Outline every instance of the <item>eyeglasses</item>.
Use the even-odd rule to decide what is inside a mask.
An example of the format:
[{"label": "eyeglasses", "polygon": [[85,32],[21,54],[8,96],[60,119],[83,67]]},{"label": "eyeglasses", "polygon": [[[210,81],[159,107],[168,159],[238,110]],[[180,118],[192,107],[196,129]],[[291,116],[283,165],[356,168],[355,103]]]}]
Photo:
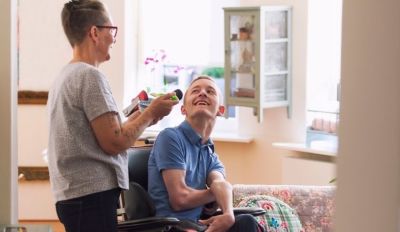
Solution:
[{"label": "eyeglasses", "polygon": [[110,31],[114,38],[116,38],[117,33],[118,31],[118,27],[116,26],[108,26],[96,25],[96,27],[101,28],[105,28],[110,29]]}]

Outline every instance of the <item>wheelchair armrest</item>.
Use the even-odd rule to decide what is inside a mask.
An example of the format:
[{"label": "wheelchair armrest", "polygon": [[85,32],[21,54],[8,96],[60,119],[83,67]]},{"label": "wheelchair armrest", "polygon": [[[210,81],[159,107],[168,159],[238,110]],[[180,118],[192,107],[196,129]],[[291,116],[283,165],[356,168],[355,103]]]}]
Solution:
[{"label": "wheelchair armrest", "polygon": [[162,231],[167,231],[171,228],[177,228],[183,231],[185,231],[189,229],[201,232],[205,231],[207,228],[207,226],[200,223],[189,220],[180,220],[176,218],[172,217],[149,217],[147,218],[139,219],[126,221],[118,223],[117,228],[119,232],[138,231],[146,231],[158,229]]},{"label": "wheelchair armrest", "polygon": [[[235,216],[243,214],[249,214],[253,216],[260,216],[265,214],[266,212],[263,208],[255,207],[238,207],[233,209],[233,212]],[[210,217],[220,215],[222,214],[222,210],[220,209],[219,209],[211,215],[207,215],[203,214],[201,217],[201,219],[206,219]]]},{"label": "wheelchair armrest", "polygon": [[119,222],[117,226],[118,231],[141,231],[155,229],[161,228],[162,229],[171,227],[178,224],[180,222],[177,218],[169,217],[147,217],[149,218],[138,219]]},{"label": "wheelchair armrest", "polygon": [[236,215],[245,214],[249,214],[255,216],[260,216],[265,214],[266,212],[263,208],[255,207],[237,207],[239,208],[234,208],[234,214]]}]

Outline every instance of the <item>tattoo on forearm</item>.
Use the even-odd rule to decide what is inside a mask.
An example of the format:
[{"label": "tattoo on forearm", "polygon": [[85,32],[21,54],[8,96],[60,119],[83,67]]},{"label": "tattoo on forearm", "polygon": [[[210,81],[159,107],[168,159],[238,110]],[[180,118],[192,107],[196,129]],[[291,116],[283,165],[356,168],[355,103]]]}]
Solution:
[{"label": "tattoo on forearm", "polygon": [[126,122],[127,124],[124,123],[124,126],[121,126],[120,129],[120,133],[126,140],[126,142],[132,145],[139,137],[144,130],[149,124],[149,122],[145,119],[136,118],[135,120],[130,121]]},{"label": "tattoo on forearm", "polygon": [[108,114],[108,118],[109,126],[112,128],[114,128],[114,133],[116,137],[120,136],[121,132],[121,124],[117,122],[117,120],[115,118],[115,114],[111,113]]},{"label": "tattoo on forearm", "polygon": [[136,139],[136,137],[139,132],[140,131],[136,128],[131,128],[133,129],[124,130],[122,134],[128,139],[130,140],[135,139]]}]

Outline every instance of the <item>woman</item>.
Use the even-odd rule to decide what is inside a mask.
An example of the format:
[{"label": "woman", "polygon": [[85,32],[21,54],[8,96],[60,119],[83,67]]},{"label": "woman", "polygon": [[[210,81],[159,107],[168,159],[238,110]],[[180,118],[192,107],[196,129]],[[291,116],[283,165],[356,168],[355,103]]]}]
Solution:
[{"label": "woman", "polygon": [[55,197],[57,214],[60,220],[64,225],[67,232],[116,231],[117,217],[116,212],[120,189],[128,189],[128,179],[126,149],[130,147],[140,135],[146,127],[155,123],[170,112],[172,108],[178,101],[169,99],[176,93],[170,93],[156,99],[141,113],[137,111],[122,123],[106,77],[98,68],[100,64],[110,59],[110,50],[115,42],[118,28],[113,25],[110,15],[104,5],[96,0],[72,0],[65,4],[62,13],[62,22],[65,33],[72,47],[73,53],[72,59],[61,71],[50,90],[48,105],[50,122],[49,133],[49,166],[51,186]]}]

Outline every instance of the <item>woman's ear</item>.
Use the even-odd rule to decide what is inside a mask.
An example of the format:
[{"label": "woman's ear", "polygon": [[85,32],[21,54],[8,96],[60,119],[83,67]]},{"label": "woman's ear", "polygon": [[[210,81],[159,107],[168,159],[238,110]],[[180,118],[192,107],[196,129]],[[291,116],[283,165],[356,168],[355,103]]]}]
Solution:
[{"label": "woman's ear", "polygon": [[222,116],[225,112],[225,107],[222,105],[220,105],[218,109],[217,116]]},{"label": "woman's ear", "polygon": [[98,40],[98,28],[96,26],[92,26],[89,31],[89,37],[96,43]]}]

